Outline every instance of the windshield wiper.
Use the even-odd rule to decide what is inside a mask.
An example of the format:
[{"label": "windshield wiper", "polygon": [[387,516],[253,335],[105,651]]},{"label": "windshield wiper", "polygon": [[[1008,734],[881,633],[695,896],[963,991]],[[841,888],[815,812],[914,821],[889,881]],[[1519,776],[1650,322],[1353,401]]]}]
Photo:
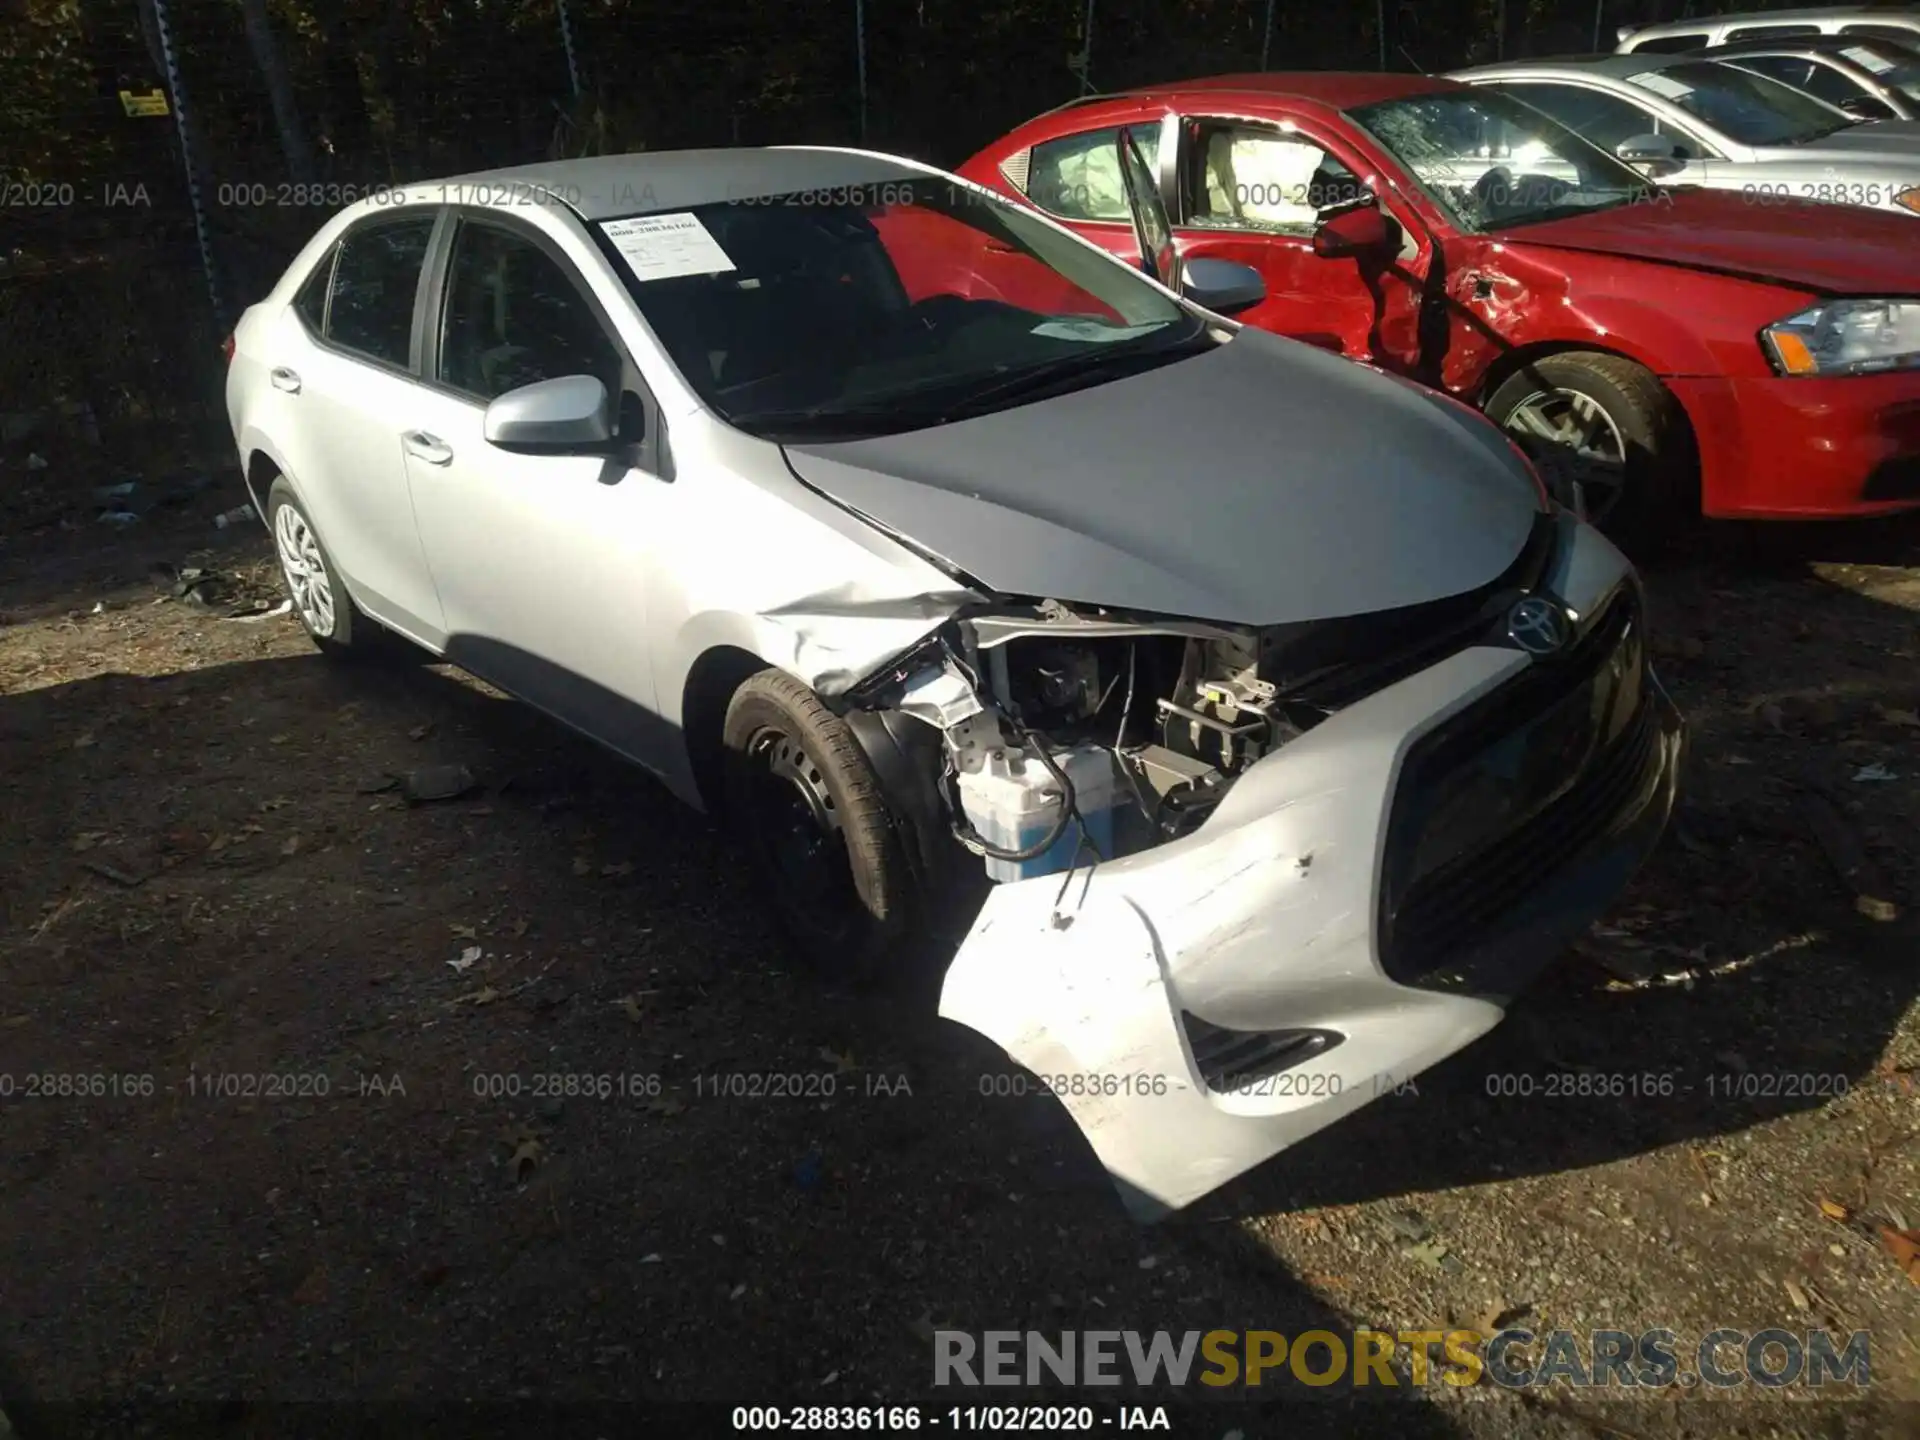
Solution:
[{"label": "windshield wiper", "polygon": [[1214,347],[1204,331],[1176,342],[1145,345],[1138,341],[1103,346],[1038,362],[1004,373],[998,378],[962,394],[949,409],[950,418],[987,413],[1001,407],[1002,402],[1036,398],[1050,388],[1077,379],[1090,378],[1119,369],[1150,368],[1157,363],[1168,363]]}]

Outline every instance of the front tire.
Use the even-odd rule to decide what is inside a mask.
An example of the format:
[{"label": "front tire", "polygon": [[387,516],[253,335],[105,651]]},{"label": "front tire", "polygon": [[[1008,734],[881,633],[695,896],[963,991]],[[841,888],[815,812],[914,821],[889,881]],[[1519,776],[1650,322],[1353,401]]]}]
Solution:
[{"label": "front tire", "polygon": [[1699,513],[1698,464],[1685,418],[1677,402],[1649,370],[1623,357],[1596,352],[1566,352],[1532,362],[1498,386],[1484,405],[1485,414],[1525,447],[1557,481],[1578,480],[1590,520],[1614,535],[1650,535],[1670,530]]},{"label": "front tire", "polygon": [[922,906],[908,857],[874,769],[850,728],[805,683],[770,668],[749,677],[733,695],[723,726],[726,817],[766,886],[783,927],[804,959],[827,978],[870,985],[899,968]]}]

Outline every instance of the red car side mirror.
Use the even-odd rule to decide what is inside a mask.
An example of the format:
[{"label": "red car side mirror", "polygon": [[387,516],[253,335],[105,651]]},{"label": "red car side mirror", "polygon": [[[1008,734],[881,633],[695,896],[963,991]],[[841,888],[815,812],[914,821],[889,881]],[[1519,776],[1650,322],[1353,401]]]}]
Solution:
[{"label": "red car side mirror", "polygon": [[1322,258],[1335,258],[1360,255],[1398,247],[1398,226],[1374,205],[1362,205],[1333,214],[1318,226],[1312,236],[1313,253]]}]

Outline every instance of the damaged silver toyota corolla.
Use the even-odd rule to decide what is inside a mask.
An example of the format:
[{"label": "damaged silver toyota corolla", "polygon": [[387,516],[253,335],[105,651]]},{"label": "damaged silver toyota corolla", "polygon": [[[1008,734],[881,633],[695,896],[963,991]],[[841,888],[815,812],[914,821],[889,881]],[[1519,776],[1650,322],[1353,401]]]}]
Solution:
[{"label": "damaged silver toyota corolla", "polygon": [[1466,407],[1362,366],[1221,319],[1260,297],[1258,276],[1219,264],[1182,275],[1136,149],[1123,133],[1114,167],[1142,242],[1138,269],[943,172],[864,153],[804,149],[621,156],[485,175],[387,193],[330,221],[230,341],[229,410],[254,501],[271,529],[298,615],[324,650],[348,653],[396,631],[630,756],[691,803],[727,811],[800,948],[827,966],[870,976],[934,945],[946,950],[941,1013],[987,1035],[1057,1092],[1138,1215],[1178,1208],[1460,1048],[1498,1022],[1506,999],[1616,895],[1656,840],[1673,802],[1682,725],[1648,665],[1639,582],[1610,543],[1547,498],[1522,455]]}]

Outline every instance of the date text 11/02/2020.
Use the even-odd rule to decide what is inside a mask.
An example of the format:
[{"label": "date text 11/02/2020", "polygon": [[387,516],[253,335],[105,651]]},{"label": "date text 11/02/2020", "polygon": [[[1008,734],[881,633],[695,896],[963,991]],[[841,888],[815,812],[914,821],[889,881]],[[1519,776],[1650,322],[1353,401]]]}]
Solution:
[{"label": "date text 11/02/2020", "polygon": [[1126,1431],[1169,1431],[1174,1429],[1166,1407],[1153,1405],[1100,1406],[1096,1405],[970,1405],[924,1410],[918,1405],[795,1405],[735,1406],[730,1421],[735,1431],[829,1433],[854,1431],[900,1435],[925,1430],[988,1433]]}]

